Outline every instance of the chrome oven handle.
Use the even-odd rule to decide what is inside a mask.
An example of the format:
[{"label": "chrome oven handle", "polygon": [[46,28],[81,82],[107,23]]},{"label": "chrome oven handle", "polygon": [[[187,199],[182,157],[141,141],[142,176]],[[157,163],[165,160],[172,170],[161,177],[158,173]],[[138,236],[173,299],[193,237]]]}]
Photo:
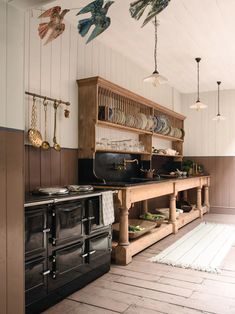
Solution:
[{"label": "chrome oven handle", "polygon": [[89,254],[90,255],[94,254],[95,252],[96,254],[96,250],[92,250],[94,251],[90,251]]},{"label": "chrome oven handle", "polygon": [[42,275],[44,276],[49,275],[51,271],[49,270],[47,270],[43,272]]},{"label": "chrome oven handle", "polygon": [[48,229],[44,229],[43,232],[44,233],[49,233],[50,232],[50,228],[46,228]]}]

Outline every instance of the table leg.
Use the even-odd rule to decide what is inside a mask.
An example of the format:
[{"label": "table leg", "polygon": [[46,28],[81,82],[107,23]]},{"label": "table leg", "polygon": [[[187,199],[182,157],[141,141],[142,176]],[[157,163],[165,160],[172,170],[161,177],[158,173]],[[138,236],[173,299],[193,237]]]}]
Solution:
[{"label": "table leg", "polygon": [[184,190],[183,193],[183,200],[187,202],[188,200],[188,190]]},{"label": "table leg", "polygon": [[201,187],[197,187],[197,208],[199,211],[200,218],[203,218],[202,201],[202,197],[201,194],[202,190]]},{"label": "table leg", "polygon": [[178,224],[176,218],[176,196],[175,194],[171,194],[170,197],[170,214],[169,212],[170,217],[170,221],[173,225],[173,233],[177,233],[178,231]]},{"label": "table leg", "polygon": [[128,246],[129,244],[128,226],[128,219],[129,209],[126,207],[121,207],[120,210],[120,214],[119,231],[119,246]]},{"label": "table leg", "polygon": [[118,246],[115,247],[114,252],[115,260],[116,264],[122,265],[126,265],[130,263],[132,260],[132,254],[131,249],[129,245],[129,239],[128,228],[129,222],[128,220],[129,208],[125,207],[121,206],[123,207],[120,207],[120,211],[119,232],[119,239]]},{"label": "table leg", "polygon": [[143,200],[143,213],[147,213],[148,211],[148,200]]},{"label": "table leg", "polygon": [[207,208],[208,213],[210,208],[209,199],[209,186],[204,186],[204,206],[208,207]]}]

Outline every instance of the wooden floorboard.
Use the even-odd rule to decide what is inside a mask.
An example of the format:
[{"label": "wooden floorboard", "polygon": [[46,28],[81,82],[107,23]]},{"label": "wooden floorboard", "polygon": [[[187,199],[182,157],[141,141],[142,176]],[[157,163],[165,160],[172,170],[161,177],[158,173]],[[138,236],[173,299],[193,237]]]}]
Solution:
[{"label": "wooden floorboard", "polygon": [[[209,314],[235,314],[235,244],[231,249],[227,256],[221,265],[221,274],[214,274],[192,270],[179,268],[157,263],[152,263],[147,259],[159,253],[199,224],[202,220],[198,219],[181,229],[178,234],[169,236],[143,251],[134,257],[132,263],[126,266],[112,265],[110,272],[70,296],[44,313],[50,314],[79,314],[88,313],[107,314],[111,313],[134,314],[196,314],[200,313]],[[203,219],[209,222],[224,223],[235,224],[235,216],[228,215],[208,214]]]}]

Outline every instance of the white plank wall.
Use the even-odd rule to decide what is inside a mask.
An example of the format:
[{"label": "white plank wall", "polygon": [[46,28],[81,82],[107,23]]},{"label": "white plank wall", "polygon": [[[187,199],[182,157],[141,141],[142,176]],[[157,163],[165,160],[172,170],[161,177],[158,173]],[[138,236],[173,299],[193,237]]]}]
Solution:
[{"label": "white plank wall", "polygon": [[[142,80],[148,73],[124,56],[108,47],[96,40],[87,45],[79,35],[75,27],[70,24],[66,21],[66,29],[62,36],[45,46],[42,43],[37,33],[38,25],[40,21],[37,17],[40,13],[40,10],[31,10],[25,13],[25,89],[37,93],[71,102],[70,110],[71,114],[69,119],[65,119],[63,115],[63,108],[59,109],[57,138],[62,147],[74,148],[78,148],[78,136],[77,132],[78,122],[78,95],[76,79],[99,75],[104,78],[135,92],[176,111],[180,111],[181,99],[181,94],[176,90],[168,85],[161,86],[157,88],[144,84]],[[50,143],[52,143],[53,131],[53,109],[51,105],[48,109],[48,138]],[[26,106],[26,114],[25,129],[27,130],[30,125],[30,116],[32,104],[32,99],[25,96]],[[39,119],[38,126],[42,133],[44,133],[44,116],[42,107],[38,103],[38,113]],[[101,137],[105,137],[104,131]]]},{"label": "white plank wall", "polygon": [[24,35],[24,17],[23,12],[20,11],[8,4],[6,0],[0,0],[0,98],[1,96],[0,105],[0,126],[24,130],[24,103],[23,98],[24,82],[23,78],[24,64],[23,45]]},{"label": "white plank wall", "polygon": [[189,108],[189,106],[195,102],[196,98],[196,94],[182,94],[182,111],[187,117],[185,124],[186,133],[184,151],[186,156],[235,156],[235,130],[234,126],[235,108],[234,104],[235,102],[235,90],[222,90],[220,100],[221,108],[221,112],[226,118],[227,120],[218,122],[212,120],[217,113],[217,91],[213,92],[201,93],[201,101],[208,105],[207,109],[198,112]]}]

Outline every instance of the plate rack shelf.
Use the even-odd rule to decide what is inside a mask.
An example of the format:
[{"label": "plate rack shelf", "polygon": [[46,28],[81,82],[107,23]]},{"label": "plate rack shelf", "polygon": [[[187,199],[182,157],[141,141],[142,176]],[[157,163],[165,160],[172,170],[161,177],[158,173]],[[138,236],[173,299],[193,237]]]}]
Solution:
[{"label": "plate rack shelf", "polygon": [[[175,156],[177,158],[182,158],[183,154],[184,121],[185,116],[171,110],[106,80],[100,77],[90,77],[92,78],[81,79],[77,81],[78,85],[79,111],[79,158],[94,158],[95,153],[99,151],[126,153],[140,154],[143,160],[150,160],[155,154],[152,153],[152,141],[155,137],[161,139],[166,140],[172,143],[172,148],[178,151],[179,155]],[[97,129],[99,127],[135,133],[143,146],[141,150],[131,149],[124,150],[122,149],[108,149],[100,148],[97,144]],[[156,119],[163,119],[168,122],[165,126],[166,134],[162,134],[158,129],[154,128],[154,120],[156,124]]]}]

